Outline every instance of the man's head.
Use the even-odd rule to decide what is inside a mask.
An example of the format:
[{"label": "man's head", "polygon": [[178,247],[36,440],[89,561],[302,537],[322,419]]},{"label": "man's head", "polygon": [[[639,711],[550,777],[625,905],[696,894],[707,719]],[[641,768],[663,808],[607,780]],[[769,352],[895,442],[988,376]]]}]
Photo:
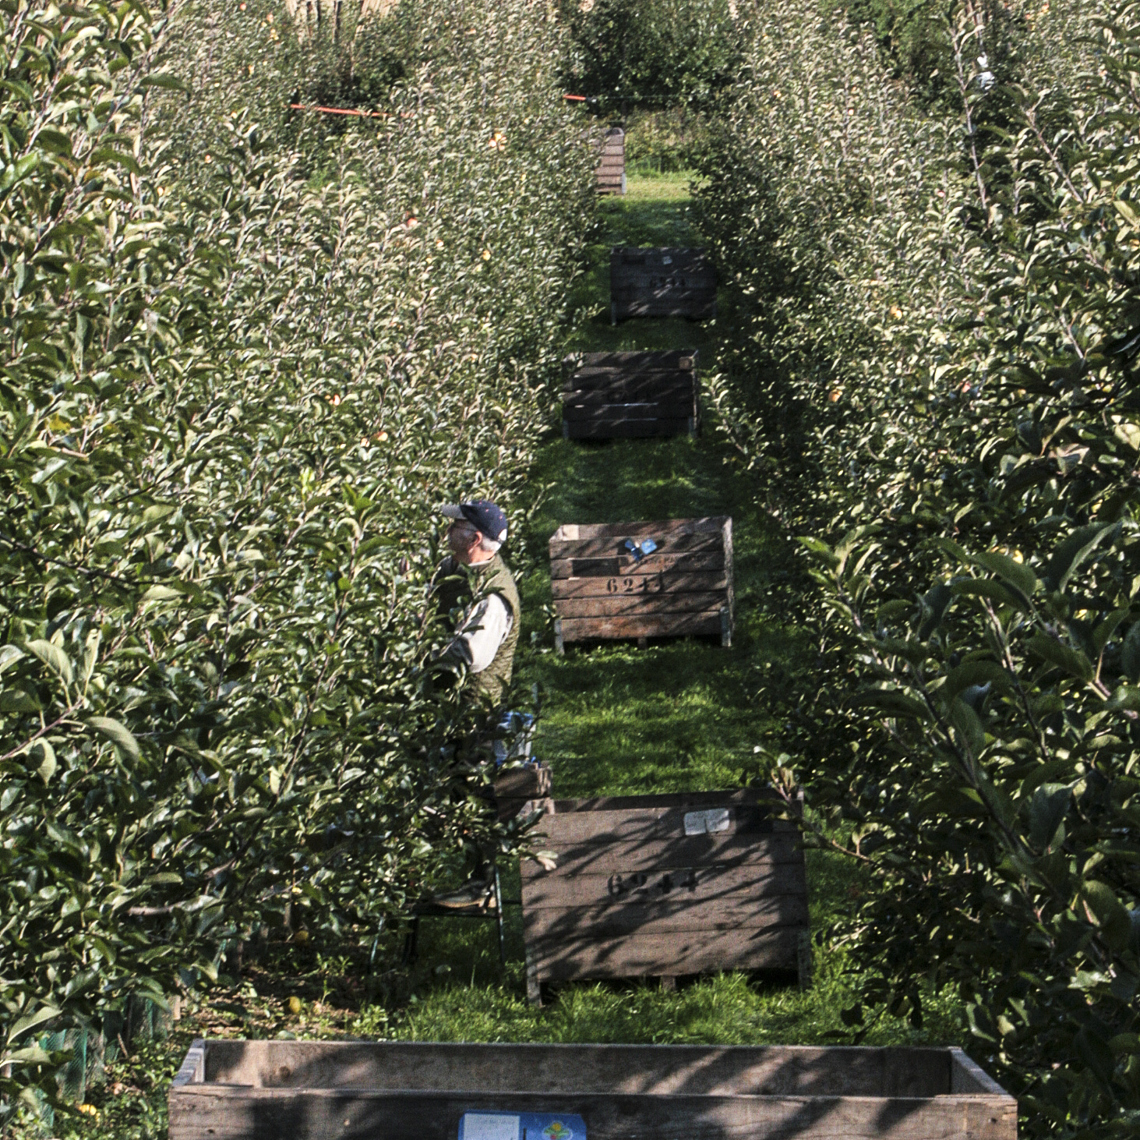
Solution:
[{"label": "man's head", "polygon": [[469,565],[489,561],[499,550],[507,534],[507,523],[505,515],[494,503],[487,500],[478,500],[470,502],[443,506],[440,512],[454,521],[448,531],[448,544],[458,562]]}]

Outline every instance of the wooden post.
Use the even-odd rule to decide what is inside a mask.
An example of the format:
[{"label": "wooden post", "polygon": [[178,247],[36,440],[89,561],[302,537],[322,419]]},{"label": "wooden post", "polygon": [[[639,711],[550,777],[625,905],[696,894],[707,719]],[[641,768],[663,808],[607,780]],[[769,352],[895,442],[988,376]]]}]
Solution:
[{"label": "wooden post", "polygon": [[527,998],[530,1005],[540,1009],[543,1003],[542,998],[541,985],[539,981],[536,968],[534,949],[528,945],[525,950],[525,963]]},{"label": "wooden post", "polygon": [[493,886],[494,902],[496,913],[496,923],[501,966],[506,967],[505,929],[501,885],[499,869],[496,863],[493,870]]}]

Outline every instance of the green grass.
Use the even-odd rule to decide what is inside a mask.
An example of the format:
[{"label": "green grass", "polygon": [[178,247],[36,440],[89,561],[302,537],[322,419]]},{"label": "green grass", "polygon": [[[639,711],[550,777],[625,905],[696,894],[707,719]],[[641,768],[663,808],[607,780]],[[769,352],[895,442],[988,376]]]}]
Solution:
[{"label": "green grass", "polygon": [[[701,437],[580,443],[555,438],[543,450],[533,472],[533,485],[543,490],[524,537],[524,628],[518,671],[524,686],[537,682],[545,696],[535,749],[552,766],[558,795],[717,789],[738,786],[770,721],[753,700],[757,670],[798,650],[796,634],[762,616],[762,599],[781,541],[756,503],[752,489],[729,465],[730,455],[710,423]],[[733,517],[737,621],[732,649],[702,640],[663,641],[640,650],[628,642],[568,650],[565,659],[554,656],[547,540],[561,523],[602,523],[724,514]],[[608,301],[608,249],[613,245],[693,245],[701,243],[690,214],[689,175],[631,178],[626,196],[602,202],[603,231],[591,249],[593,266],[585,284],[594,300]],[[716,322],[696,323],[679,320],[632,320],[610,327],[607,304],[589,306],[583,300],[580,310],[588,316],[572,332],[569,347],[583,349],[712,347]]]}]

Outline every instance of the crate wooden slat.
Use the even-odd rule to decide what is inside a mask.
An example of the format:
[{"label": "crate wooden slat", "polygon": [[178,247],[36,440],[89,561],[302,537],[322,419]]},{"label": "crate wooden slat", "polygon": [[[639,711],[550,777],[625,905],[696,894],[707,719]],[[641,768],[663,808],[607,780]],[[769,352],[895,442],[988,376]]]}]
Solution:
[{"label": "crate wooden slat", "polygon": [[583,353],[568,355],[563,362],[563,435],[570,439],[599,439],[665,436],[684,433],[695,434],[699,427],[698,358],[697,350],[667,351]]},{"label": "crate wooden slat", "polygon": [[546,765],[528,765],[524,767],[507,769],[499,773],[493,781],[493,788],[499,820],[506,821],[522,814],[529,816],[534,811],[541,810],[541,803],[550,796],[552,784],[551,770]]},{"label": "crate wooden slat", "polygon": [[781,968],[799,970],[802,984],[807,982],[808,909],[804,855],[795,823],[774,818],[772,794],[755,788],[735,791],[554,801],[535,829],[536,844],[555,858],[553,869],[528,859],[522,863],[523,923],[530,997],[537,1001],[543,981],[686,975],[733,969]]},{"label": "crate wooden slat", "polygon": [[604,195],[611,194],[624,195],[626,191],[625,158],[625,139],[624,130],[618,126],[607,129],[601,138],[598,146],[599,158],[596,170],[596,179],[597,191]]},{"label": "crate wooden slat", "polygon": [[465,1111],[572,1113],[583,1117],[589,1140],[626,1140],[635,1135],[663,1140],[1017,1140],[1017,1102],[957,1048],[899,1048],[679,1045],[515,1044],[195,1040],[169,1094],[169,1140],[393,1140],[455,1140]]},{"label": "crate wooden slat", "polygon": [[699,320],[713,319],[716,314],[716,274],[706,250],[698,248],[654,248],[616,247],[611,250],[611,319],[613,323],[630,317],[678,317]]},{"label": "crate wooden slat", "polygon": [[[645,638],[667,636],[720,636],[723,645],[730,645],[733,624],[732,521],[727,515],[702,518],[587,525],[563,524],[550,539],[552,589],[556,614],[555,635],[559,653],[568,642],[601,639]],[[628,539],[638,544],[651,537],[658,549],[639,557],[625,546]]]}]

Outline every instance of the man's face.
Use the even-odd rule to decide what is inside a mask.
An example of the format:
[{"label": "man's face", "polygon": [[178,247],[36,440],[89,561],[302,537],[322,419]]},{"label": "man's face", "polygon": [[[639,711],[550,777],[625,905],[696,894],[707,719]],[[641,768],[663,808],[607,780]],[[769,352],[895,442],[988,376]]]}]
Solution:
[{"label": "man's face", "polygon": [[476,528],[464,520],[455,520],[447,531],[447,538],[448,544],[453,554],[460,563],[469,564],[480,543],[480,535]]}]

